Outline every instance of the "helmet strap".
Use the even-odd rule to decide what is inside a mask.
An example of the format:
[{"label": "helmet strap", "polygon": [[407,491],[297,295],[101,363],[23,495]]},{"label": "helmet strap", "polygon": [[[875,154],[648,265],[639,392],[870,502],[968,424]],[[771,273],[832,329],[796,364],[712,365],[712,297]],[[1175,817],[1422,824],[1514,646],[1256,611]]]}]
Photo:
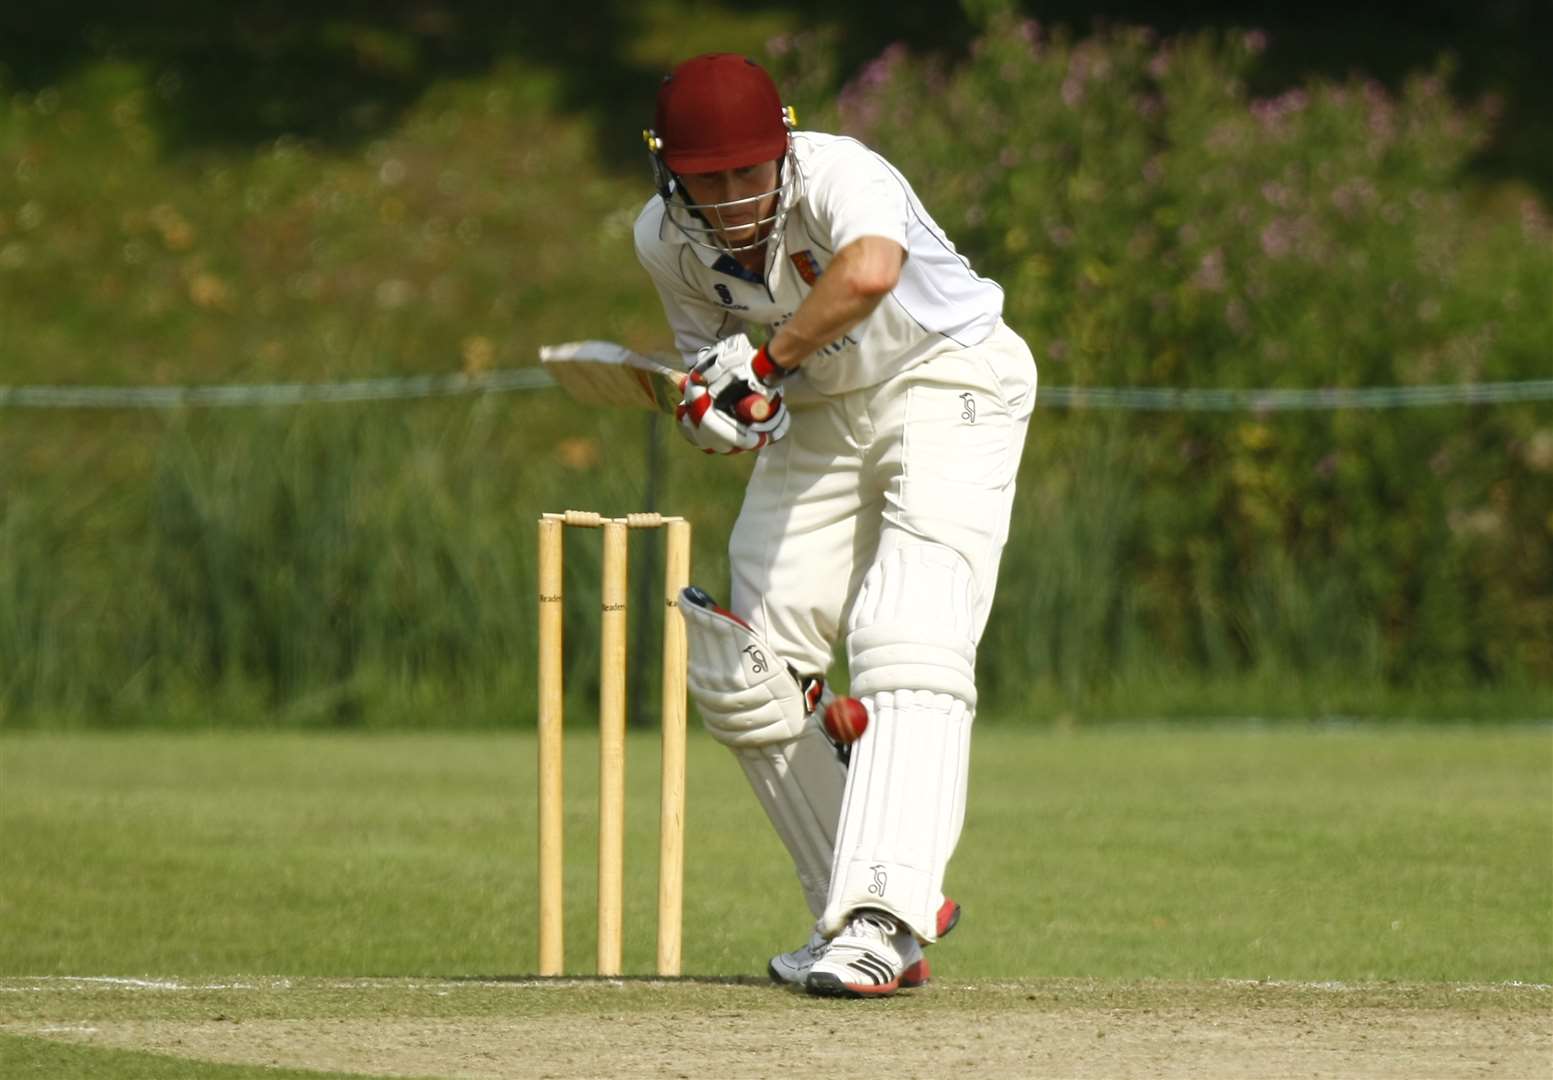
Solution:
[{"label": "helmet strap", "polygon": [[676,190],[683,190],[676,176],[663,160],[662,152],[663,142],[652,128],[643,129],[643,139],[648,151],[656,189],[661,197],[666,200],[670,199]]}]

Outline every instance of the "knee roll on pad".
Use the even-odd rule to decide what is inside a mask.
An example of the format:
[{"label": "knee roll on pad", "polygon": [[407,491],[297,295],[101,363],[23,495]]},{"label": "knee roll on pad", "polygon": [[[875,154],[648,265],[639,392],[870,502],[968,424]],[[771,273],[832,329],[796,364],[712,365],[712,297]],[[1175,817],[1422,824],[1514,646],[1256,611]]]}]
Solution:
[{"label": "knee roll on pad", "polygon": [[975,704],[975,583],[969,563],[956,551],[943,545],[923,542],[901,545],[884,552],[866,576],[852,616],[847,645],[851,681],[850,692],[859,698],[904,688],[949,694],[973,708]]},{"label": "knee roll on pad", "polygon": [[807,713],[803,690],[787,665],[755,631],[735,615],[717,606],[705,592],[689,587],[681,592],[680,607],[686,625],[688,652],[687,688],[709,732],[719,741],[734,748],[780,744],[796,738],[804,731]]}]

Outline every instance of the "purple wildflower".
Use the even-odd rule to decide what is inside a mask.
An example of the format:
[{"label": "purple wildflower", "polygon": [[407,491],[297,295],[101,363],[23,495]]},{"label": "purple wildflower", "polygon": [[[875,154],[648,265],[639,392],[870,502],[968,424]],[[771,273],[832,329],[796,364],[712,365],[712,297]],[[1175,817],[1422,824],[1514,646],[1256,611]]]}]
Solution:
[{"label": "purple wildflower", "polygon": [[1222,248],[1214,248],[1203,255],[1192,279],[1193,284],[1207,291],[1218,292],[1225,288],[1226,280]]},{"label": "purple wildflower", "polygon": [[1251,330],[1251,321],[1245,303],[1239,299],[1230,299],[1225,306],[1224,315],[1226,325],[1238,335],[1245,335]]},{"label": "purple wildflower", "polygon": [[1260,235],[1260,245],[1264,254],[1271,258],[1281,258],[1289,254],[1293,246],[1293,231],[1287,219],[1277,218],[1263,228]]},{"label": "purple wildflower", "polygon": [[1276,182],[1268,181],[1261,186],[1261,194],[1268,203],[1283,208],[1289,205],[1292,193],[1288,187]]},{"label": "purple wildflower", "polygon": [[843,87],[838,96],[838,106],[847,129],[866,134],[877,123],[881,110],[879,98],[885,88],[893,79],[897,69],[909,56],[904,42],[896,41],[887,47],[873,60],[866,64],[860,73]]}]

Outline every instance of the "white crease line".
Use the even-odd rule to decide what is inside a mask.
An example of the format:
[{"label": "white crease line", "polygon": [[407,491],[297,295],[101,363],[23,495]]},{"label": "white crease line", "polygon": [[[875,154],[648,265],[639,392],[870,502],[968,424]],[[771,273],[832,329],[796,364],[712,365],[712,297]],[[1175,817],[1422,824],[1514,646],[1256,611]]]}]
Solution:
[{"label": "white crease line", "polygon": [[[243,982],[188,983],[180,981],[101,976],[33,976],[26,986],[5,985],[0,979],[0,992],[38,992],[63,989],[85,990],[104,985],[116,988],[179,991],[322,989],[335,990],[390,988],[404,990],[445,992],[465,988],[498,988],[551,989],[604,985],[623,987],[627,985],[624,980],[544,978],[524,979],[477,979],[457,978],[410,981],[392,978],[336,979],[297,980],[287,977],[262,978]],[[668,985],[659,981],[649,980],[644,985]]]},{"label": "white crease line", "polygon": [[1468,984],[1455,987],[1457,992],[1490,992],[1509,989],[1516,989],[1546,991],[1553,990],[1553,984],[1523,982],[1514,980],[1502,983],[1481,985]]},{"label": "white crease line", "polygon": [[[570,989],[585,985],[623,987],[627,984],[620,980],[546,978],[487,980],[456,979],[411,981],[389,978],[336,979],[298,980],[287,977],[262,978],[250,981],[191,983],[176,980],[102,976],[35,976],[25,985],[5,985],[6,980],[0,979],[0,993],[40,993],[63,989],[86,990],[101,986],[134,990],[179,991],[198,992],[236,990],[347,989],[394,989],[446,993],[458,989]],[[1457,993],[1491,993],[1520,990],[1553,991],[1553,984],[1511,980],[1495,983],[1351,983],[1333,980],[1311,981],[1256,979],[1209,980],[1205,986],[1315,990],[1336,993],[1362,993],[1380,990],[1447,987]],[[964,984],[965,989],[1014,989],[1035,987],[1052,992],[1076,991],[1080,993],[1118,989],[1148,989],[1149,983],[1120,987],[1089,980],[1080,986],[1064,985],[1063,980],[1006,981],[994,980],[979,984]],[[642,985],[659,986],[668,985],[649,980]]]},{"label": "white crease line", "polygon": [[[1426,988],[1441,984],[1419,983],[1350,983],[1339,981],[1306,981],[1228,979],[1220,981],[1221,985],[1240,987],[1270,987],[1282,989],[1304,989],[1337,992],[1367,992],[1379,989],[1395,989]],[[1514,990],[1553,990],[1553,984],[1532,983],[1512,980],[1498,983],[1481,983],[1443,984],[1455,992],[1476,992],[1487,993]]]},{"label": "white crease line", "polygon": [[292,982],[287,978],[265,984],[249,982],[190,984],[175,980],[165,980],[102,976],[38,976],[33,979],[34,985],[20,986],[0,986],[0,992],[37,992],[60,989],[59,983],[70,989],[83,990],[102,985],[118,988],[169,991],[188,991],[272,989],[288,989]]}]

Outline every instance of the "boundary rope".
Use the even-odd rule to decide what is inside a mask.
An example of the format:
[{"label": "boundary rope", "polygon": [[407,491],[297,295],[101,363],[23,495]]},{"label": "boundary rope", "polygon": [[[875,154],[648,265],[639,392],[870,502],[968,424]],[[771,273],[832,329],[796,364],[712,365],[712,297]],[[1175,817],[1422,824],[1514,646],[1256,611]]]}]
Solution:
[{"label": "boundary rope", "polygon": [[[201,386],[0,386],[0,408],[119,409],[162,409],[405,400],[545,389],[556,385],[548,373],[539,368],[517,368],[474,375],[452,374],[365,379],[326,383],[237,384]],[[1296,411],[1403,408],[1553,401],[1553,379],[1524,381],[1381,387],[1307,389],[1193,389],[1042,386],[1037,395],[1037,405],[1078,409],[1145,411]]]}]

